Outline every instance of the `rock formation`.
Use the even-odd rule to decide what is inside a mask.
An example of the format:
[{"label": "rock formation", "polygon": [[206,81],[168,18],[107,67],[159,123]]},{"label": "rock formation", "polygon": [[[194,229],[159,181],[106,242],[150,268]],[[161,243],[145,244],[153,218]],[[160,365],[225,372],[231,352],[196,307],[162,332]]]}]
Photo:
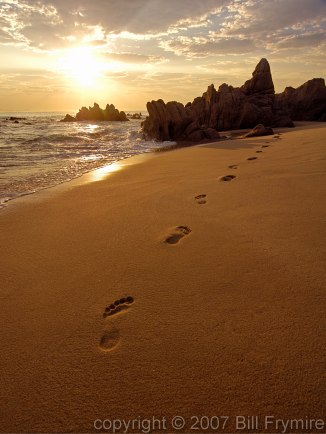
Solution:
[{"label": "rock formation", "polygon": [[93,107],[82,107],[76,115],[75,117],[68,114],[60,121],[63,122],[88,121],[129,121],[124,111],[120,111],[112,104],[107,104],[105,110],[101,109],[97,103],[94,103]]},{"label": "rock formation", "polygon": [[183,140],[198,141],[206,139],[218,139],[219,135],[216,130],[206,125],[201,125],[198,119],[194,116],[194,112],[189,108],[178,102],[172,101],[165,104],[163,100],[147,102],[147,108],[149,115],[142,124],[145,136],[162,141],[173,140]]},{"label": "rock formation", "polygon": [[192,103],[188,103],[185,107],[180,103],[172,101],[165,104],[162,100],[147,102],[147,108],[149,115],[143,123],[143,131],[145,136],[159,140],[182,140],[199,141],[208,138],[216,139],[219,131],[244,128],[252,128],[259,124],[263,124],[272,127],[292,127],[293,123],[284,104],[276,98],[269,64],[266,59],[261,59],[254,71],[251,78],[241,88],[235,88],[224,83],[216,90],[213,84],[209,86],[206,92],[200,97],[195,98]]},{"label": "rock formation", "polygon": [[321,78],[315,78],[308,81],[296,89],[292,87],[286,87],[283,93],[276,95],[276,98],[278,102],[283,108],[289,112],[290,116],[293,120],[304,121],[326,121],[326,91],[325,80]]}]

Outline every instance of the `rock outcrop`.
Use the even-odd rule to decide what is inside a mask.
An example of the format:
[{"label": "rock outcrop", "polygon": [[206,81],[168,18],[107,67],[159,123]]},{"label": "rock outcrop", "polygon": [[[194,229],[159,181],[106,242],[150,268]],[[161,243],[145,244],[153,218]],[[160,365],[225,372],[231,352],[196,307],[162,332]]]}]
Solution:
[{"label": "rock outcrop", "polygon": [[88,121],[127,121],[129,120],[126,115],[124,111],[120,111],[112,104],[107,104],[105,109],[101,109],[97,103],[94,103],[93,107],[82,107],[76,115],[75,117],[68,114],[60,121],[63,122]]},{"label": "rock outcrop", "polygon": [[321,78],[315,78],[308,81],[296,89],[292,87],[286,87],[283,93],[276,95],[276,99],[283,108],[289,112],[291,119],[299,121],[326,121],[326,91],[325,80]]},{"label": "rock outcrop", "polygon": [[156,139],[161,141],[176,140],[182,141],[183,140],[198,141],[206,139],[219,139],[219,134],[215,129],[205,126],[201,126],[199,120],[196,119],[192,110],[181,103],[174,101],[169,102],[165,104],[163,100],[147,102],[147,108],[149,115],[142,124],[144,133],[147,137]]},{"label": "rock outcrop", "polygon": [[284,104],[276,98],[269,64],[266,59],[261,59],[254,71],[251,78],[241,88],[235,88],[224,83],[216,90],[213,84],[209,86],[206,92],[200,97],[195,98],[192,103],[188,103],[185,107],[180,103],[172,101],[165,104],[162,100],[147,102],[148,115],[143,124],[143,131],[145,136],[160,140],[185,140],[198,141],[208,138],[217,138],[219,131],[232,129],[253,128],[258,124],[262,124],[272,127],[292,127],[293,123]]}]

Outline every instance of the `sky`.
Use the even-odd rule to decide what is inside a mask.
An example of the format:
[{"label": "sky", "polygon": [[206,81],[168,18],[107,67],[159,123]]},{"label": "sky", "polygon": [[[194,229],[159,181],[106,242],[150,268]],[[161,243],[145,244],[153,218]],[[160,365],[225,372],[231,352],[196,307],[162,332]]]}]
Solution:
[{"label": "sky", "polygon": [[83,105],[92,105],[95,100],[102,106],[112,102],[119,110],[144,110],[147,101],[161,98],[166,101],[175,100],[186,103],[201,95],[212,82],[217,89],[223,82],[238,87],[249,79],[256,65],[262,57],[269,59],[276,91],[281,92],[287,86],[297,87],[313,77],[326,77],[326,0],[38,0],[0,0],[0,111],[74,111]]}]

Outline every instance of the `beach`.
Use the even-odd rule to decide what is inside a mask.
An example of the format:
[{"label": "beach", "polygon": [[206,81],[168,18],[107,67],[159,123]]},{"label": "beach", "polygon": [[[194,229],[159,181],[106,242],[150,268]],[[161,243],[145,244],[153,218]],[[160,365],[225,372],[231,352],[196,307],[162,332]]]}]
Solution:
[{"label": "beach", "polygon": [[[325,419],[325,300],[326,216],[325,123],[300,123],[293,129],[275,129],[275,136],[220,141],[136,158],[134,164],[124,160],[105,176],[89,174],[84,178],[13,201],[0,212],[1,240],[1,373],[1,432],[107,432],[98,420],[142,420],[154,417],[167,419],[167,432],[176,432],[172,425],[173,416],[183,416],[186,425],[178,432],[191,432],[197,417],[226,416],[224,429],[202,428],[198,432],[235,432],[237,416],[258,416],[259,428],[244,426],[242,432],[281,432],[273,424],[265,426],[265,415],[281,419]],[[325,432],[313,426],[297,432]]]}]

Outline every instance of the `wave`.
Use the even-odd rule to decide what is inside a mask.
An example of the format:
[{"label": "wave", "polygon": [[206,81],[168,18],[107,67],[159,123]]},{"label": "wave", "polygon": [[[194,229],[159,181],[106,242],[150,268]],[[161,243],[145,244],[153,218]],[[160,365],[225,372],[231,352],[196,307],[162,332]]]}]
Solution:
[{"label": "wave", "polygon": [[133,120],[127,123],[113,122],[86,122],[66,123],[57,122],[64,116],[56,114],[35,114],[31,115],[18,114],[27,119],[17,124],[7,121],[0,117],[0,124],[7,127],[0,128],[0,164],[1,168],[0,185],[0,204],[21,195],[29,194],[40,189],[50,187],[77,177],[84,173],[111,163],[140,153],[152,151],[158,144],[152,141],[144,141],[140,132],[140,120]]}]

